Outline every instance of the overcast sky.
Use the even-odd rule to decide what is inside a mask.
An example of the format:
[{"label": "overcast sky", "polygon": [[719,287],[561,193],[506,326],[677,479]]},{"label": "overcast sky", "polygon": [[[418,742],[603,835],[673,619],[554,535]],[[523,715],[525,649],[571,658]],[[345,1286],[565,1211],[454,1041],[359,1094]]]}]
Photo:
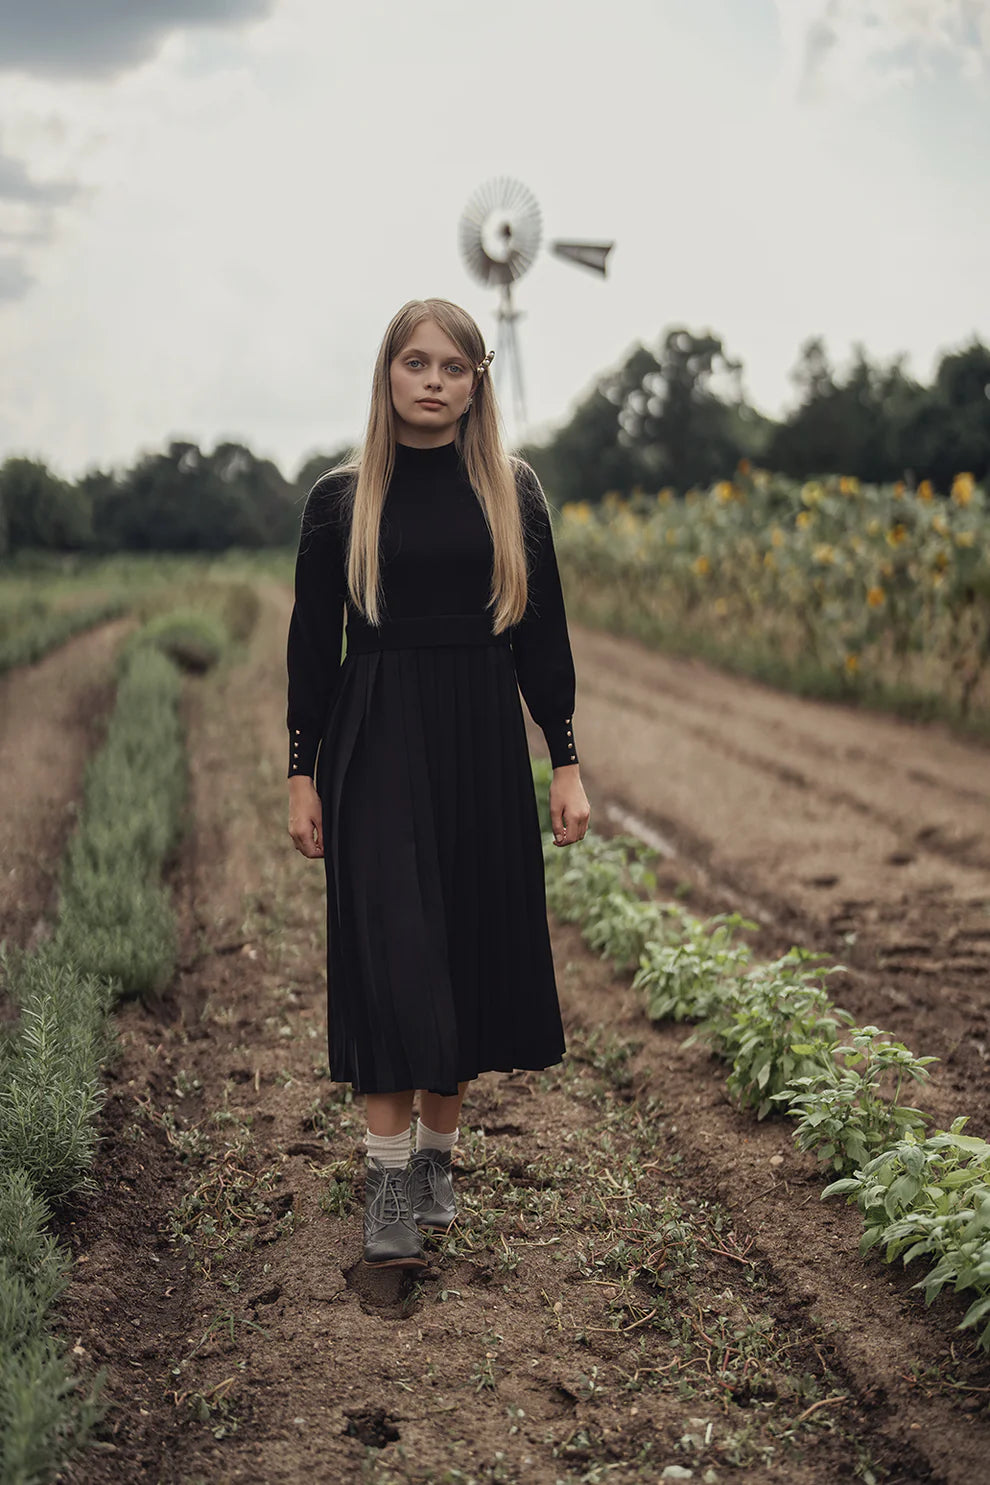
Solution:
[{"label": "overcast sky", "polygon": [[987,265],[990,260],[990,0],[502,0],[486,7],[459,0],[88,0],[0,0],[0,455],[31,454],[71,477],[92,466],[122,466],[173,437],[242,439],[293,476],[305,455],[360,436],[375,352],[388,319],[406,298],[440,294],[469,307],[493,345],[495,294],[474,282],[458,255],[457,220],[474,189],[494,175],[520,179],[541,203],[545,236],[616,240],[606,280],[542,253],[517,290],[532,436],[559,422],[601,371],[675,322],[716,333],[745,366],[745,390],[758,407],[777,415],[793,400],[789,376],[804,338],[820,332],[841,365],[858,339],[877,357],[908,351],[911,371],[927,380],[940,350],[990,336]]}]

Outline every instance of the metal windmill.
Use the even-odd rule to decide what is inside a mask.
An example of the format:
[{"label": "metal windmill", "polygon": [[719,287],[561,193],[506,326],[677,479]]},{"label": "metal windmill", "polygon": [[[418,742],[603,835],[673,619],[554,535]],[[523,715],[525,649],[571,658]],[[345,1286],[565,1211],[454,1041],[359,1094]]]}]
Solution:
[{"label": "metal windmill", "polygon": [[[496,316],[498,323],[495,370],[511,382],[516,423],[521,431],[526,425],[526,413],[521,358],[516,324],[522,313],[513,303],[512,286],[534,262],[542,240],[542,220],[539,205],[528,188],[510,177],[497,177],[478,187],[466,205],[459,224],[460,249],[470,272],[483,285],[498,287],[500,295]],[[557,240],[548,244],[551,253],[605,276],[607,258],[615,243]]]}]

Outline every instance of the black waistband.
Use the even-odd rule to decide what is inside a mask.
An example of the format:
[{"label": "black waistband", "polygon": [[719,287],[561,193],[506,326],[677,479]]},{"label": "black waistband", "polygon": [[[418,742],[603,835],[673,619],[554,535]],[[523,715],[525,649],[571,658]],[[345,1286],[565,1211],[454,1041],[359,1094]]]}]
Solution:
[{"label": "black waistband", "polygon": [[351,612],[347,622],[347,653],[352,654],[367,653],[378,650],[453,645],[510,645],[509,630],[496,634],[492,633],[490,616],[486,614],[429,615],[388,620],[376,627]]}]

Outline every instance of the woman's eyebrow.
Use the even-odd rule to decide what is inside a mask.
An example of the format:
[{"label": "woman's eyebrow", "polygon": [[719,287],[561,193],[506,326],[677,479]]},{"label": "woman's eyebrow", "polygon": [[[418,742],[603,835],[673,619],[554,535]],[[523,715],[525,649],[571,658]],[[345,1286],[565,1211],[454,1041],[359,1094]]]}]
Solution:
[{"label": "woman's eyebrow", "polygon": [[[407,348],[401,353],[403,356],[415,354],[425,359],[429,359],[429,353],[417,347],[412,346]],[[467,358],[459,353],[440,358],[450,361],[454,360],[466,363]]]}]

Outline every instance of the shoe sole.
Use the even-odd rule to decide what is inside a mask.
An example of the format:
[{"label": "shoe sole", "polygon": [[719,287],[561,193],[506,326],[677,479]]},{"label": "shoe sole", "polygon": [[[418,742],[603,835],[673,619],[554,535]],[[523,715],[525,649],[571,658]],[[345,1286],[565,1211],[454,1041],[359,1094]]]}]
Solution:
[{"label": "shoe sole", "polygon": [[365,1265],[370,1268],[404,1267],[415,1268],[427,1266],[428,1260],[424,1257],[401,1257],[393,1259],[382,1260],[375,1262],[364,1259]]}]

